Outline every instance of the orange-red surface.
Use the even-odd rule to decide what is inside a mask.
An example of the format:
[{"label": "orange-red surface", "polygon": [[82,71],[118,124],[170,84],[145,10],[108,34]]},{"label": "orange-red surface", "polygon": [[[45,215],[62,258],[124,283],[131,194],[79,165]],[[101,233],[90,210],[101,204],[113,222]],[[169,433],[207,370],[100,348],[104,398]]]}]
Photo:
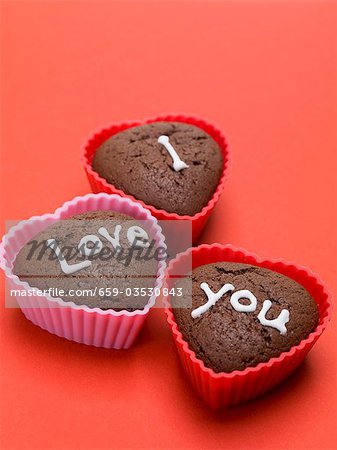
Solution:
[{"label": "orange-red surface", "polygon": [[[336,269],[336,121],[337,117],[336,80],[336,3],[320,1],[276,2],[201,2],[117,2],[113,1],[55,2],[8,1],[1,3],[1,68],[2,230],[6,219],[20,219],[53,210],[64,201],[90,190],[79,162],[80,148],[92,132],[114,121],[142,118],[168,112],[182,112],[198,115],[214,122],[226,132],[232,148],[232,168],[225,192],[202,238],[202,242],[230,242],[269,257],[282,257],[310,267],[321,275],[333,292],[337,292]],[[6,449],[203,448],[276,448],[321,449],[336,448],[336,319],[332,323],[296,374],[272,393],[250,404],[220,413],[210,412],[198,399],[183,376],[162,310],[155,310],[149,319],[136,346],[129,351],[107,351],[69,342],[48,334],[26,321],[20,311],[1,307],[1,447]]]}]

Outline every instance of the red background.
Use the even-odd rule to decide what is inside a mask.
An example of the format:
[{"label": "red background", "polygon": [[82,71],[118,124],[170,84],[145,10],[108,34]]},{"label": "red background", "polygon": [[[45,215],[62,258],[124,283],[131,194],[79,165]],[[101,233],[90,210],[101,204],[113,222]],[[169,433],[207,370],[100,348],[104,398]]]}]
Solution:
[{"label": "red background", "polygon": [[[337,109],[336,86],[336,3],[323,1],[271,2],[137,2],[56,2],[6,1],[1,3],[2,86],[2,222],[52,211],[66,200],[90,190],[79,162],[80,150],[87,137],[96,130],[115,121],[143,118],[169,112],[181,112],[198,115],[212,121],[225,131],[232,147],[232,168],[225,191],[202,238],[202,242],[230,242],[269,257],[281,257],[311,267],[336,292],[336,128]],[[110,351],[88,347],[63,340],[45,332],[26,321],[20,311],[1,308],[1,388],[2,404],[1,443],[3,449],[198,448],[336,448],[336,320],[332,323],[296,374],[281,386],[261,399],[241,407],[218,413],[211,412],[198,400],[180,368],[163,312],[158,310],[151,315],[137,344],[129,351]]]}]

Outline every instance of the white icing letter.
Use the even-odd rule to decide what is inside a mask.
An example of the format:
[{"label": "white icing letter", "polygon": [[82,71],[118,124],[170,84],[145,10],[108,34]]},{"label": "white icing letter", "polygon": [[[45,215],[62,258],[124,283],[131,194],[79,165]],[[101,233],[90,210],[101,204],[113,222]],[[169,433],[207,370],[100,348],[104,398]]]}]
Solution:
[{"label": "white icing letter", "polygon": [[50,240],[47,240],[47,246],[51,248],[55,253],[59,261],[62,271],[66,274],[71,274],[76,272],[91,265],[91,261],[83,261],[79,263],[74,264],[70,266],[66,261],[60,249],[57,244],[56,240],[52,239],[48,239]]},{"label": "white icing letter", "polygon": [[233,285],[229,284],[225,284],[219,291],[215,293],[210,289],[208,284],[206,283],[201,283],[200,288],[204,291],[207,296],[208,299],[206,304],[202,305],[191,312],[191,316],[194,318],[198,318],[199,317],[204,313],[212,306],[226,293],[235,289]]},{"label": "white icing letter", "polygon": [[[137,247],[147,248],[149,245],[148,238],[149,240],[148,235],[144,229],[138,226],[132,226],[128,229],[127,233],[127,237],[131,245],[135,244],[136,248]],[[143,242],[146,241],[148,242]]]},{"label": "white icing letter", "polygon": [[279,333],[282,335],[286,335],[287,333],[287,329],[285,325],[289,320],[289,312],[287,309],[283,309],[277,318],[270,320],[265,317],[267,313],[271,307],[272,304],[270,300],[265,300],[263,304],[263,306],[259,314],[258,315],[258,319],[262,325],[268,326],[276,329],[281,332]]},{"label": "white icing letter", "polygon": [[115,228],[115,232],[114,237],[111,236],[105,227],[100,227],[98,231],[101,235],[109,241],[115,249],[116,249],[120,248],[120,242],[119,237],[121,229],[121,225],[117,225]]},{"label": "white icing letter", "polygon": [[[94,255],[98,253],[102,250],[103,246],[103,245],[100,239],[95,235],[85,235],[81,240],[78,245],[78,249],[80,250],[83,255],[88,256]],[[91,242],[94,244],[92,248],[87,247],[87,242]]]},{"label": "white icing letter", "polygon": [[173,169],[177,172],[181,170],[190,167],[183,161],[182,161],[177,153],[174,148],[169,141],[169,137],[165,135],[161,135],[158,139],[158,143],[159,143],[164,146],[170,155],[173,161]]},{"label": "white icing letter", "polygon": [[[241,290],[234,293],[233,293],[230,299],[230,302],[232,306],[236,311],[241,312],[251,312],[255,311],[257,304],[257,300],[255,296],[248,290]],[[242,304],[238,301],[243,298],[245,298],[250,300],[250,305],[246,305]]]}]

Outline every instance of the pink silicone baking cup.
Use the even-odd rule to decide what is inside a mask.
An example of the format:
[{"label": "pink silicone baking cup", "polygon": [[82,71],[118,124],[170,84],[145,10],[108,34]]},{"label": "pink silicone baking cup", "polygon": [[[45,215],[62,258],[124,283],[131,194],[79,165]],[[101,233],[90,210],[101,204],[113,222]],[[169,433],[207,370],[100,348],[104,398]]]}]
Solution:
[{"label": "pink silicone baking cup", "polygon": [[177,274],[181,274],[192,257],[192,268],[207,264],[221,261],[245,263],[266,268],[285,275],[293,279],[305,287],[317,303],[319,314],[319,322],[315,330],[305,339],[296,346],[265,363],[261,363],[254,367],[249,367],[241,371],[236,370],[230,373],[216,373],[211,369],[206,367],[190,348],[179,330],[170,306],[169,300],[165,298],[167,319],[171,329],[181,362],[192,384],[207,405],[215,409],[245,402],[255,398],[266,392],[286,378],[300,364],[326,327],[331,318],[332,308],[332,300],[329,292],[321,280],[308,269],[291,263],[280,260],[263,259],[245,250],[228,245],[212,244],[214,245],[202,245],[180,254],[169,264],[164,281],[164,287],[172,287],[177,280]]},{"label": "pink silicone baking cup", "polygon": [[[192,222],[192,239],[194,244],[197,241],[204,228],[206,223],[220,196],[224,188],[224,183],[228,172],[229,158],[227,141],[222,133],[212,125],[204,120],[193,117],[181,115],[168,115],[142,121],[138,121],[127,123],[116,124],[104,129],[97,133],[89,140],[84,149],[81,160],[93,192],[105,192],[111,194],[117,194],[123,197],[129,198],[137,202],[150,211],[153,216],[160,220],[187,220]],[[223,155],[223,163],[222,174],[216,190],[207,205],[199,212],[193,216],[183,215],[179,215],[175,213],[170,213],[147,204],[118,189],[113,185],[109,183],[96,172],[92,169],[92,162],[94,154],[101,144],[112,136],[120,132],[129,128],[159,121],[171,121],[187,123],[197,126],[202,129],[212,137],[219,145]]]},{"label": "pink silicone baking cup", "polygon": [[[60,298],[55,298],[48,296],[22,296],[17,296],[18,304],[27,319],[49,332],[76,342],[99,347],[119,349],[129,348],[134,342],[142,327],[151,307],[155,304],[156,299],[155,295],[151,296],[144,309],[131,312],[125,311],[104,310],[84,306],[79,306],[72,302],[66,302]],[[87,211],[100,210],[111,210],[126,214],[139,220],[147,220],[149,237],[155,241],[157,247],[162,247],[166,248],[163,235],[156,219],[150,215],[149,211],[129,199],[103,193],[101,194],[89,194],[66,202],[53,213],[40,216],[35,216],[28,220],[22,221],[12,228],[4,237],[0,245],[0,266],[4,271],[11,289],[17,289],[21,291],[29,290],[30,286],[26,282],[22,282],[12,271],[15,258],[22,247],[38,233],[55,222]],[[157,274],[153,286],[160,288],[162,284],[166,263],[159,260]]]}]

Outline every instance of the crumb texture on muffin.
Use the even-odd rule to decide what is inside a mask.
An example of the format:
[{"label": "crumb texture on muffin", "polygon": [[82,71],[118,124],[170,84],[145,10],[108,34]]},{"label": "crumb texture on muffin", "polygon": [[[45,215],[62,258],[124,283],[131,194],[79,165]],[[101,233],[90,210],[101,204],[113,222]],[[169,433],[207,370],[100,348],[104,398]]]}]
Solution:
[{"label": "crumb texture on muffin", "polygon": [[[213,196],[221,177],[223,162],[222,154],[218,144],[205,132],[196,126],[177,122],[155,122],[150,124],[134,127],[118,133],[103,143],[96,151],[92,163],[93,169],[102,177],[119,189],[150,205],[163,210],[181,215],[193,215],[202,210]],[[157,141],[163,135],[168,137],[171,144],[179,157],[188,167],[178,171],[174,169],[172,158],[166,148]]]},{"label": "crumb texture on muffin", "polygon": [[[318,321],[318,311],[316,303],[304,287],[288,277],[270,270],[246,264],[220,262],[198,267],[192,271],[192,281],[187,279],[178,282],[184,291],[185,304],[180,303],[177,298],[172,300],[173,313],[179,329],[190,347],[205,364],[216,372],[230,372],[255,366],[261,362],[265,362],[296,345],[305,338],[316,328]],[[200,285],[207,282],[212,291],[217,292],[227,283],[233,285],[235,292],[242,290],[248,290],[256,297],[257,302],[255,310],[250,312],[235,311],[230,300],[233,292],[227,292],[212,306],[198,317],[192,318],[192,311],[199,307],[207,302],[207,297]],[[270,320],[275,318],[284,310],[289,311],[289,320],[286,324],[286,332],[283,336],[275,327],[262,325],[258,317],[265,300],[271,301],[271,307],[265,317]],[[251,301],[243,298],[239,301],[243,305],[248,305]],[[189,299],[191,303],[185,300]]]},{"label": "crumb texture on muffin", "polygon": [[[126,233],[132,227],[137,226],[144,228],[144,224],[127,215],[111,211],[92,211],[86,213],[75,215],[67,219],[60,220],[39,233],[22,248],[15,259],[13,271],[21,281],[27,282],[31,288],[46,290],[50,288],[64,289],[68,294],[60,297],[65,301],[71,301],[78,305],[85,305],[91,308],[122,310],[132,311],[144,308],[149,300],[148,290],[154,286],[158,263],[154,258],[144,259],[136,258],[143,250],[130,251],[131,245]],[[68,274],[63,270],[60,262],[52,248],[46,248],[42,245],[51,239],[55,240],[69,266],[85,261],[91,261],[90,266],[85,267]],[[84,255],[79,249],[79,243],[86,236],[102,243],[102,249],[94,254]],[[122,253],[117,253],[109,240],[99,232],[103,228],[109,233],[108,238],[118,240],[118,245],[123,249]],[[146,288],[146,295],[138,295],[134,288]],[[79,295],[68,295],[70,290],[78,290]],[[126,289],[129,289],[130,295],[125,295]]]}]

